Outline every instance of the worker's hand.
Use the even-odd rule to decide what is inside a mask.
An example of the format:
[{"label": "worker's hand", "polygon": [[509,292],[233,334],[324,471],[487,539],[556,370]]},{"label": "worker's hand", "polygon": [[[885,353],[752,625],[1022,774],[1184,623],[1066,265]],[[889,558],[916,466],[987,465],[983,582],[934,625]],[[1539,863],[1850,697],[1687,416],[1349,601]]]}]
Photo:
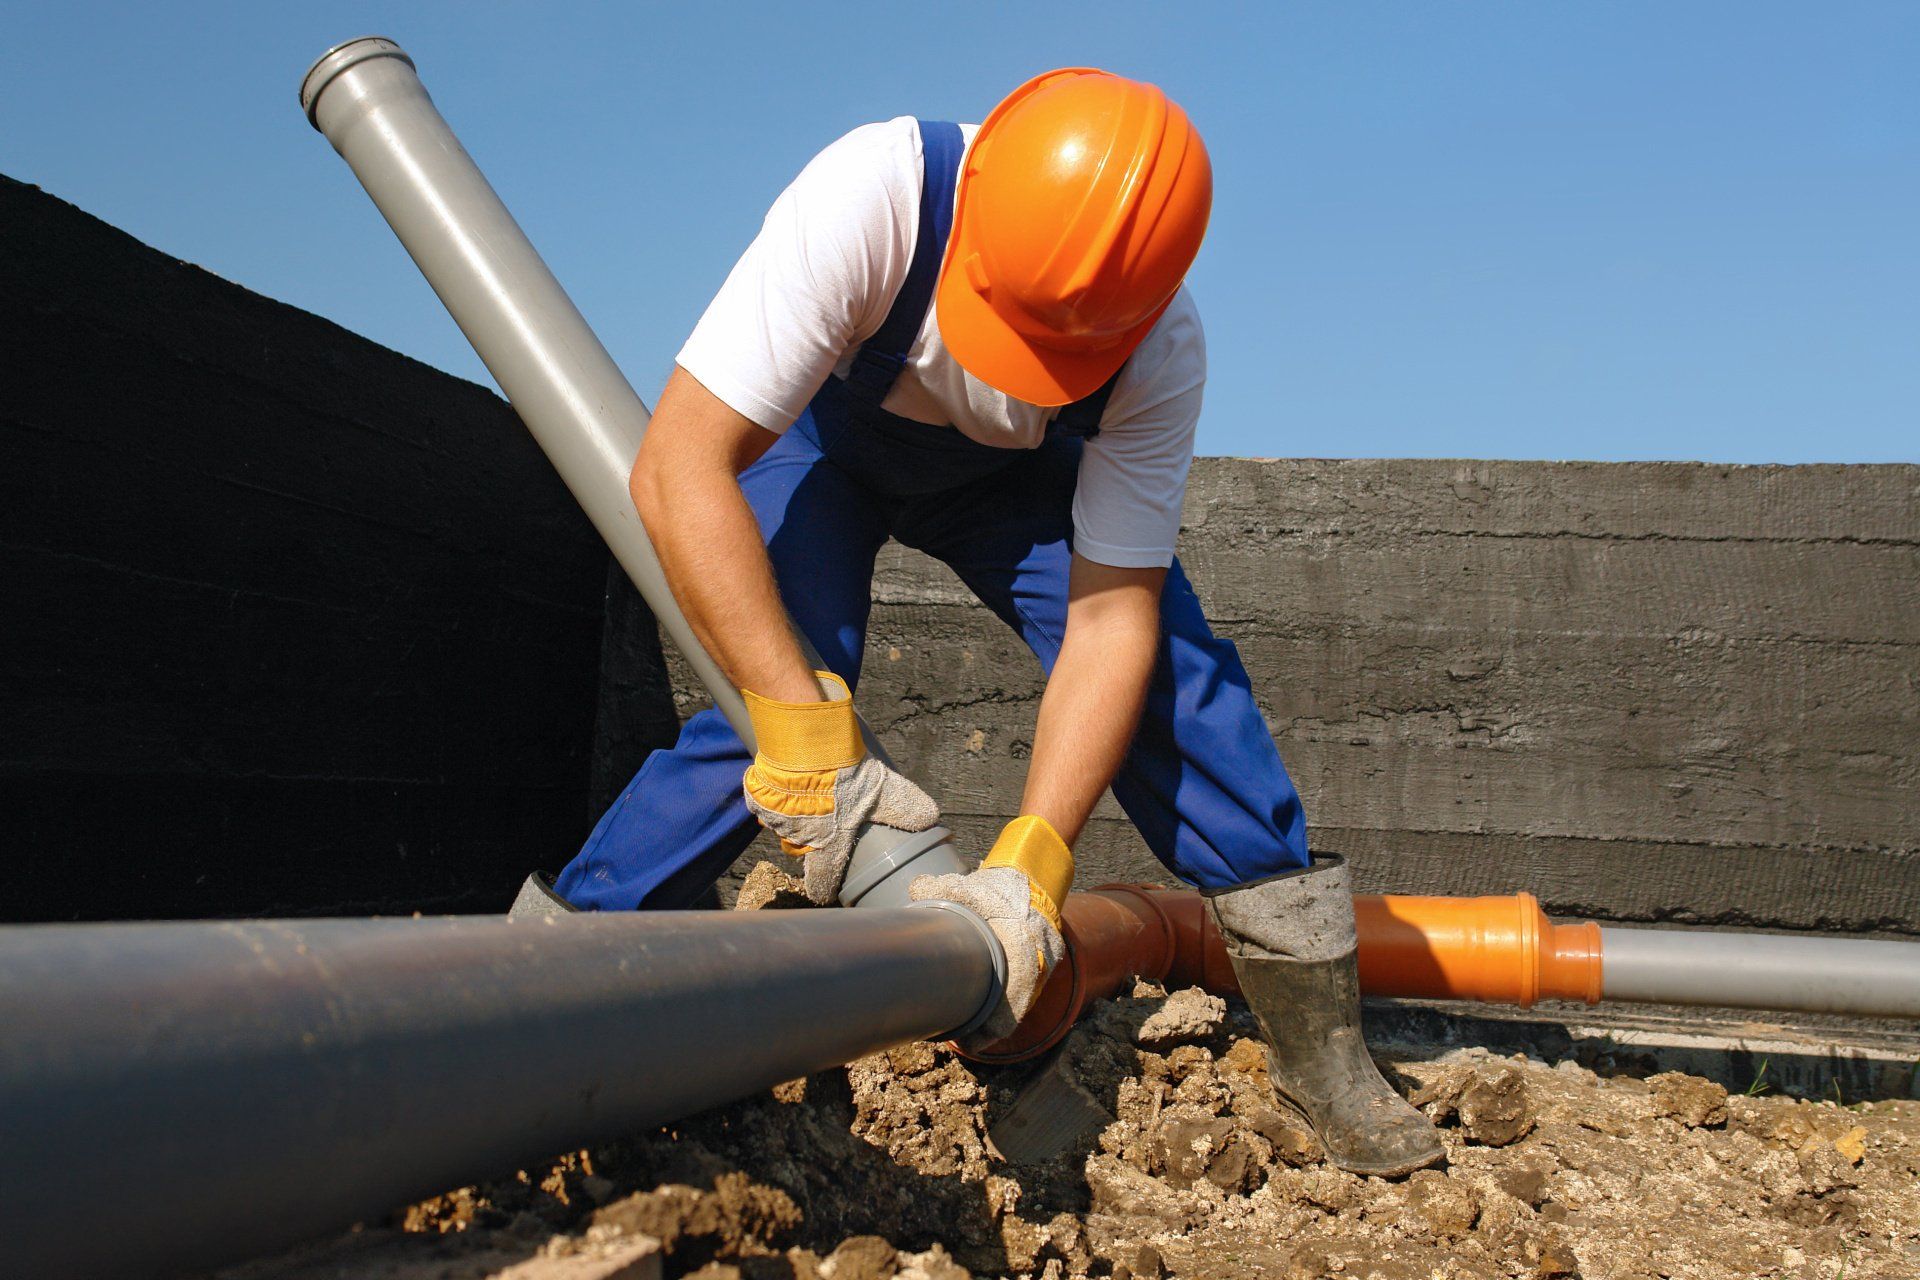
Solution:
[{"label": "worker's hand", "polygon": [[908,894],[916,901],[939,899],[964,905],[985,919],[1001,942],[1007,957],[1008,974],[1002,1002],[982,1027],[962,1040],[965,1048],[983,1047],[1009,1036],[1031,1008],[1048,976],[1066,955],[1060,909],[1071,886],[1074,866],[1071,850],[1045,818],[1024,815],[1008,824],[979,868],[967,875],[923,876],[911,883]]},{"label": "worker's hand", "polygon": [[746,803],[764,827],[778,835],[784,852],[803,859],[806,896],[821,906],[836,902],[859,829],[868,821],[908,831],[923,831],[938,822],[939,808],[924,791],[866,751],[847,686],[833,673],[817,672],[827,702],[785,704],[742,691],[758,743],[758,755],[743,777]]}]

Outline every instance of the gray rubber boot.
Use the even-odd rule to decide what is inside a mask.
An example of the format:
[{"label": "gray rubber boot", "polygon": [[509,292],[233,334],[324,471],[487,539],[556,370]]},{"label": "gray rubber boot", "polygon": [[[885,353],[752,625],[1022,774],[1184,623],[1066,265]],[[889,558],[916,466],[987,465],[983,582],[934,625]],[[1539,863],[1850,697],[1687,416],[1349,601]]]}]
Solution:
[{"label": "gray rubber boot", "polygon": [[507,919],[513,921],[549,918],[576,913],[578,909],[556,893],[549,878],[536,872],[529,875],[506,914]]},{"label": "gray rubber boot", "polygon": [[1430,1122],[1387,1084],[1367,1051],[1361,1029],[1356,937],[1349,870],[1338,855],[1317,855],[1310,867],[1205,896],[1244,994],[1267,1039],[1269,1073],[1276,1095],[1306,1118],[1334,1164],[1353,1173],[1390,1177],[1406,1174],[1444,1159],[1444,1147]]}]

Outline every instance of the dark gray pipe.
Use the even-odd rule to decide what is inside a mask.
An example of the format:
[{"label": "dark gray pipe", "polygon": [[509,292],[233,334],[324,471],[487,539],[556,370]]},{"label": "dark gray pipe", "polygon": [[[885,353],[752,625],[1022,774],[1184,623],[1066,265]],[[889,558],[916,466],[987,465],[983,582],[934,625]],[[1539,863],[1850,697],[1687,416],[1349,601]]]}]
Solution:
[{"label": "dark gray pipe", "polygon": [[[345,159],[729,722],[749,747],[755,739],[740,694],[700,645],[673,597],[628,493],[628,477],[650,414],[435,107],[403,49],[388,39],[366,36],[331,49],[313,64],[301,82],[300,101],[310,120]],[[911,878],[969,870],[944,828],[917,836],[871,825],[860,839],[842,899],[847,905],[902,905]],[[869,747],[886,755],[869,732]]]},{"label": "dark gray pipe", "polygon": [[1867,1017],[1920,1018],[1920,945],[1899,941],[1686,930],[1601,928],[1603,1000],[1846,1014]]},{"label": "dark gray pipe", "polygon": [[989,998],[995,978],[977,919],[963,912],[915,908],[871,911],[622,914],[513,925],[499,918],[36,926],[0,928],[0,1262],[4,1275],[92,1277],[161,1275],[255,1256],[574,1147],[658,1123],[965,1022]]}]

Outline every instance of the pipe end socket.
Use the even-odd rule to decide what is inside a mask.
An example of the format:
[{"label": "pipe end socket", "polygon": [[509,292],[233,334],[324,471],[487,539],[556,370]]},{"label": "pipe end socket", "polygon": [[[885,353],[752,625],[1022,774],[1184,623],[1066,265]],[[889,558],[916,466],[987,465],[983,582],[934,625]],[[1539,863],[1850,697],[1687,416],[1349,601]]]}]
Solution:
[{"label": "pipe end socket", "polygon": [[1004,995],[1008,977],[1008,966],[1004,947],[985,919],[965,906],[944,900],[930,899],[907,904],[908,909],[933,909],[956,915],[967,921],[983,939],[991,959],[992,969],[991,986],[984,1001],[972,1016],[963,1024],[945,1033],[942,1038],[954,1039],[967,1035],[983,1026],[993,1013]]},{"label": "pipe end socket", "polygon": [[838,900],[846,907],[892,907],[910,905],[909,886],[919,876],[970,872],[971,868],[954,847],[951,831],[939,824],[920,832],[906,832],[874,824],[865,828],[856,844]]},{"label": "pipe end socket", "polygon": [[315,128],[319,128],[316,112],[319,99],[326,87],[343,72],[354,66],[371,59],[392,57],[399,59],[411,68],[416,64],[395,41],[381,36],[364,36],[336,45],[317,58],[302,78],[299,91],[301,108]]}]

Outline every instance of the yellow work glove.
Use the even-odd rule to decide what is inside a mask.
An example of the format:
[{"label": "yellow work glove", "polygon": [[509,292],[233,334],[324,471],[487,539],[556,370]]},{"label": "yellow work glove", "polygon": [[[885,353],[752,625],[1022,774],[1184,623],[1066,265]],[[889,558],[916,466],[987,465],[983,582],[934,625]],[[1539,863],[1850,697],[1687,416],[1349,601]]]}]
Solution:
[{"label": "yellow work glove", "polygon": [[1008,1037],[1032,1006],[1047,977],[1066,955],[1060,912],[1074,877],[1073,853],[1046,819],[1030,815],[1016,818],[1006,826],[982,865],[968,875],[923,876],[912,883],[908,894],[916,901],[939,899],[964,905],[987,921],[1006,952],[1008,974],[1002,1001],[983,1026],[964,1040],[963,1047],[982,1047]]},{"label": "yellow work glove", "polygon": [[783,852],[803,859],[806,896],[819,905],[832,905],[837,899],[860,827],[871,822],[909,831],[922,831],[938,822],[939,808],[924,791],[866,751],[847,685],[833,673],[817,672],[827,702],[783,703],[742,690],[759,751],[742,779],[746,803],[763,826],[780,837]]}]

